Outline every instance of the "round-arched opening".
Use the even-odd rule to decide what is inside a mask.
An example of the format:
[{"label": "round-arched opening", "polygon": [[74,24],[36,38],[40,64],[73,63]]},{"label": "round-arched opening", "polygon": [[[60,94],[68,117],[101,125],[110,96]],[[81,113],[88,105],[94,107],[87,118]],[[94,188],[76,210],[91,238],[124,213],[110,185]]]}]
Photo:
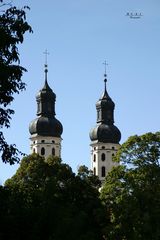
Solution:
[{"label": "round-arched opening", "polygon": [[102,166],[101,172],[101,176],[104,177],[106,176],[106,170],[104,166]]},{"label": "round-arched opening", "polygon": [[45,148],[43,146],[41,149],[41,155],[44,156],[45,154]]},{"label": "round-arched opening", "polygon": [[105,161],[106,160],[106,156],[105,153],[102,153],[101,158],[102,161]]}]

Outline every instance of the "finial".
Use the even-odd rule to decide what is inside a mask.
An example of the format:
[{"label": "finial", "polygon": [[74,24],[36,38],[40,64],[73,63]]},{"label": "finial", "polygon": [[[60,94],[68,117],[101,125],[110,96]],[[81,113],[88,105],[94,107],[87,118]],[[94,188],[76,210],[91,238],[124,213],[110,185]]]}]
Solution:
[{"label": "finial", "polygon": [[48,68],[47,59],[47,55],[49,55],[49,51],[48,53],[47,48],[44,53],[45,55],[45,65],[44,63],[45,71],[45,83],[47,83],[47,78]]},{"label": "finial", "polygon": [[106,93],[106,87],[107,77],[106,70],[106,66],[108,66],[107,62],[106,64],[106,59],[103,64],[104,64],[105,68],[104,76],[105,90]]},{"label": "finial", "polygon": [[105,65],[105,70],[104,77],[106,77],[107,76],[106,71],[106,66],[108,66],[107,61],[106,63],[106,59],[103,64]]}]

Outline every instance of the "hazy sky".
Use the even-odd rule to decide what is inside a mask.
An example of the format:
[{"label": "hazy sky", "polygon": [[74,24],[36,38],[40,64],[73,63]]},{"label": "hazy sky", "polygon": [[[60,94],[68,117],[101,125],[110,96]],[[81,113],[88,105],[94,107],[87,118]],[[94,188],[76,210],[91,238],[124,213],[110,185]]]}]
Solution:
[{"label": "hazy sky", "polygon": [[[36,103],[35,94],[43,87],[44,81],[44,66],[45,58],[43,52],[47,49],[50,53],[48,57],[48,81],[50,86],[57,95],[56,108],[57,117],[62,123],[64,128],[62,146],[62,160],[67,163],[76,171],[78,166],[84,164],[90,167],[90,147],[89,130],[96,125],[96,113],[95,104],[101,95],[104,87],[103,81],[104,67],[103,63],[105,59],[108,63],[107,72],[108,78],[107,87],[109,94],[116,105],[115,110],[115,125],[121,130],[122,136],[121,144],[131,135],[159,131],[160,121],[160,113],[158,105],[160,101],[160,12],[160,0],[48,0],[42,1],[20,0],[14,1],[17,6],[29,5],[31,9],[27,14],[27,19],[33,28],[34,34],[26,34],[24,43],[20,48],[20,52],[21,64],[27,68],[28,72],[24,74],[23,79],[27,84],[27,90],[19,95],[15,95],[15,100],[12,106],[16,111],[11,123],[11,128],[5,131],[8,142],[15,143],[20,150],[28,154],[30,151],[28,125],[36,116]],[[17,165],[11,167],[0,162],[0,184],[15,173]],[[125,16],[127,12],[140,13],[143,15],[141,19],[131,19]]]}]

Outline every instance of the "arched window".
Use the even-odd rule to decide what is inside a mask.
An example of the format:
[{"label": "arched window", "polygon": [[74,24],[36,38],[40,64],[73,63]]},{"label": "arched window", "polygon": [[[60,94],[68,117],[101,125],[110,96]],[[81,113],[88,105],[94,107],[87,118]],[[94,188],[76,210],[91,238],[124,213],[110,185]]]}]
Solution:
[{"label": "arched window", "polygon": [[54,139],[53,141],[52,139],[52,143],[55,143]]},{"label": "arched window", "polygon": [[105,149],[105,146],[102,146],[102,149]]},{"label": "arched window", "polygon": [[97,118],[99,121],[100,117],[100,110],[98,110],[97,113]]},{"label": "arched window", "polygon": [[96,154],[94,154],[93,159],[94,163],[96,160]]},{"label": "arched window", "polygon": [[104,153],[102,153],[101,158],[102,161],[105,161],[106,157]]},{"label": "arched window", "polygon": [[96,168],[94,166],[93,170],[93,174],[96,175]]},{"label": "arched window", "polygon": [[37,107],[38,105],[37,109],[37,113],[40,112],[40,103],[38,101],[38,103]]},{"label": "arched window", "polygon": [[41,140],[41,143],[45,143],[45,140]]},{"label": "arched window", "polygon": [[41,155],[44,156],[45,154],[45,148],[43,146],[41,149]]},{"label": "arched window", "polygon": [[52,148],[52,155],[55,156],[55,148]]},{"label": "arched window", "polygon": [[101,176],[104,177],[106,176],[106,171],[104,166],[102,166],[101,172]]}]

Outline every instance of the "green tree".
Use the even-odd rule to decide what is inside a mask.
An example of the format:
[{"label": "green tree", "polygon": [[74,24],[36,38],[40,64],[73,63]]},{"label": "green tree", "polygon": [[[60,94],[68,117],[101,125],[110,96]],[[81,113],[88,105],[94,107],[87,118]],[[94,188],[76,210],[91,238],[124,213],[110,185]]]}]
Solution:
[{"label": "green tree", "polygon": [[[71,168],[66,164],[62,163],[61,159],[54,157],[50,157],[46,160],[38,155],[36,153],[23,158],[20,167],[12,178],[6,181],[5,186],[5,191],[9,192],[9,196],[7,201],[7,213],[3,215],[0,221],[8,223],[5,228],[5,235],[2,228],[1,234],[6,240],[14,239],[18,240],[20,239],[55,240],[68,239],[87,240],[89,239],[98,240],[102,239],[102,230],[105,218],[104,211],[100,200],[98,191],[87,179],[83,179],[79,176],[74,174]],[[3,218],[7,219],[5,222]]]},{"label": "green tree", "polygon": [[[14,6],[10,6],[6,9],[8,5],[4,3],[3,4],[4,0],[0,0],[1,4],[0,9],[1,9],[0,14],[0,39],[1,37],[0,44],[0,127],[1,129],[10,127],[10,122],[12,114],[14,114],[14,110],[9,107],[14,99],[14,95],[15,93],[19,94],[19,92],[25,89],[25,84],[22,80],[22,76],[26,69],[20,65],[20,58],[18,49],[18,45],[23,43],[24,37],[25,32],[32,32],[31,26],[27,23],[26,18],[26,11],[27,7],[20,9]],[[0,149],[2,160],[4,163],[8,162],[12,164],[19,161],[18,154],[20,153],[14,144],[8,144],[6,140],[2,130],[0,132]]]},{"label": "green tree", "polygon": [[98,177],[99,176],[95,176],[93,173],[93,171],[89,170],[87,166],[83,165],[79,167],[78,170],[78,175],[79,177],[87,182],[94,187],[98,189],[101,187],[101,182]]},{"label": "green tree", "polygon": [[141,136],[134,136],[129,138],[121,147],[117,154],[115,160],[122,163],[121,165],[113,169],[106,178],[106,180],[101,192],[101,198],[106,208],[106,215],[111,217],[107,218],[108,223],[105,235],[107,240],[117,239],[122,240],[156,240],[160,239],[160,187],[160,136],[160,132],[154,133],[148,133]]}]

